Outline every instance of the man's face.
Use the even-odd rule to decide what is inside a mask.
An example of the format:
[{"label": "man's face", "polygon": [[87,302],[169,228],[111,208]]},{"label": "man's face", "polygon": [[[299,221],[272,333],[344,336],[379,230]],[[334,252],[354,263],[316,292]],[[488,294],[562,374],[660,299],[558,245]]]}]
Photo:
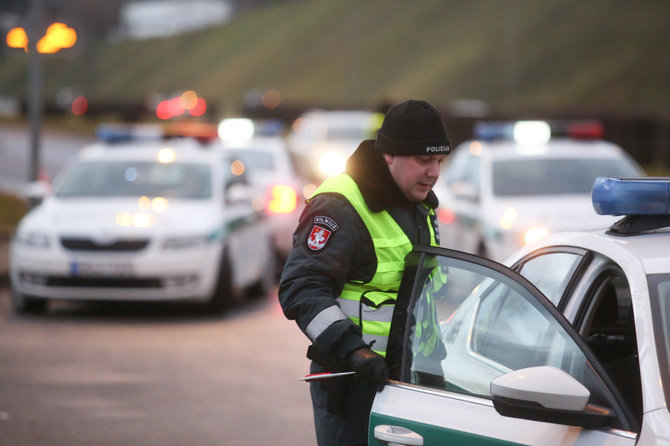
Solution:
[{"label": "man's face", "polygon": [[447,155],[398,156],[383,154],[392,176],[402,192],[411,202],[420,202],[424,200],[436,182],[439,177],[441,165]]}]

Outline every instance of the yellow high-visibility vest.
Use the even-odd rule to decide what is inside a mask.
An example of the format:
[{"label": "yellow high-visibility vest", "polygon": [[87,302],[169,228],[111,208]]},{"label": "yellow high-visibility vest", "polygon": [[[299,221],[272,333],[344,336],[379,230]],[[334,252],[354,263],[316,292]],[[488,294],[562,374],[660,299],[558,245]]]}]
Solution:
[{"label": "yellow high-visibility vest", "polygon": [[[412,244],[402,229],[386,210],[379,212],[372,212],[368,207],[355,181],[346,173],[326,179],[316,191],[315,195],[326,193],[337,193],[342,195],[349,201],[360,216],[371,236],[377,260],[377,267],[374,275],[370,281],[365,283],[352,281],[346,282],[342,292],[338,298],[338,303],[346,316],[361,327],[364,342],[372,345],[372,350],[384,356],[386,352],[391,322],[399,288],[405,265],[405,258],[412,249]],[[435,210],[430,209],[427,218],[427,222],[432,246],[438,246],[431,220]]]}]

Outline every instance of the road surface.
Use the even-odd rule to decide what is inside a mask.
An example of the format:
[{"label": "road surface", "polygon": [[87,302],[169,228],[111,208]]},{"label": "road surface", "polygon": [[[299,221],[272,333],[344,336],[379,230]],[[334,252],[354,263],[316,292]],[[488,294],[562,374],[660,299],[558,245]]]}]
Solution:
[{"label": "road surface", "polygon": [[287,321],[280,312],[274,296],[253,301],[222,316],[212,317],[186,305],[55,304],[46,315],[18,316],[11,313],[7,289],[0,290],[0,445],[32,446],[125,445],[160,446],[241,445],[306,446],[315,444],[307,384],[297,381],[309,368],[305,353],[307,341],[292,321]]}]

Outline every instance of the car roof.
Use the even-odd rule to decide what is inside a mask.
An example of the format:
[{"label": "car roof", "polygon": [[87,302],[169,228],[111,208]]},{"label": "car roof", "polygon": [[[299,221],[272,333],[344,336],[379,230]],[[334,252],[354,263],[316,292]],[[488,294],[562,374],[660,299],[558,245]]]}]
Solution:
[{"label": "car roof", "polygon": [[283,152],[287,150],[285,142],[281,138],[268,136],[259,136],[243,141],[226,141],[218,140],[212,143],[214,147],[219,147],[225,150],[227,149],[234,150],[241,150],[250,149],[262,151],[273,152],[273,153],[278,151]]},{"label": "car roof", "polygon": [[650,232],[632,235],[614,235],[607,229],[596,230],[592,231],[553,233],[530,245],[523,248],[505,263],[512,264],[525,256],[538,250],[555,247],[576,247],[598,252],[611,258],[619,263],[625,263],[633,261],[640,262],[647,274],[670,273],[670,251],[666,248],[670,242],[670,229],[666,228]]},{"label": "car roof", "polygon": [[355,121],[360,120],[358,119],[369,117],[373,112],[366,110],[333,110],[311,109],[300,115],[304,118],[323,119],[330,121],[339,121],[346,122],[353,119]]},{"label": "car roof", "polygon": [[158,140],[151,139],[143,140],[135,140],[111,143],[97,142],[83,148],[79,154],[79,159],[94,160],[155,160],[158,151],[165,149],[171,149],[175,151],[177,160],[183,161],[214,162],[221,157],[214,152],[206,150],[195,140],[188,138],[174,138],[176,139]]},{"label": "car roof", "polygon": [[533,144],[522,144],[512,141],[484,141],[472,140],[462,144],[459,150],[466,149],[474,143],[480,145],[482,156],[494,160],[499,160],[517,158],[521,156],[530,158],[534,157],[563,158],[618,158],[626,154],[620,147],[610,142],[602,140],[577,140],[565,138],[551,140],[545,143]]}]

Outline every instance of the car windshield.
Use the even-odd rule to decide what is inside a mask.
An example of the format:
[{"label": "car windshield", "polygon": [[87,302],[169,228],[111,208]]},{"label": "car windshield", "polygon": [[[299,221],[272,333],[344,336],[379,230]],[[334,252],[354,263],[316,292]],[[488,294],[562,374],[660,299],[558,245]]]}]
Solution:
[{"label": "car windshield", "polygon": [[155,162],[131,161],[88,161],[77,164],[54,194],[59,198],[84,197],[108,197],[127,196],[138,197],[142,196],[193,199],[206,199],[212,197],[212,187],[211,172],[209,166],[205,164],[187,163],[175,163],[163,164]]},{"label": "car windshield", "polygon": [[655,337],[658,356],[666,401],[670,402],[670,274],[657,274],[648,276],[648,282],[650,294]]},{"label": "car windshield", "polygon": [[233,152],[231,158],[241,161],[245,166],[251,170],[256,170],[271,171],[275,169],[275,161],[274,156],[270,153],[265,151],[249,149],[244,149],[244,150]]},{"label": "car windshield", "polygon": [[342,140],[355,140],[364,139],[366,136],[366,132],[367,130],[363,122],[359,125],[354,126],[350,125],[333,125],[328,128],[327,133],[327,139]]},{"label": "car windshield", "polygon": [[613,177],[619,177],[634,176],[638,174],[628,163],[619,159],[590,158],[568,159],[535,158],[531,159],[499,160],[493,164],[493,194],[497,196],[539,195],[580,194],[590,194],[595,179],[600,176]]}]

